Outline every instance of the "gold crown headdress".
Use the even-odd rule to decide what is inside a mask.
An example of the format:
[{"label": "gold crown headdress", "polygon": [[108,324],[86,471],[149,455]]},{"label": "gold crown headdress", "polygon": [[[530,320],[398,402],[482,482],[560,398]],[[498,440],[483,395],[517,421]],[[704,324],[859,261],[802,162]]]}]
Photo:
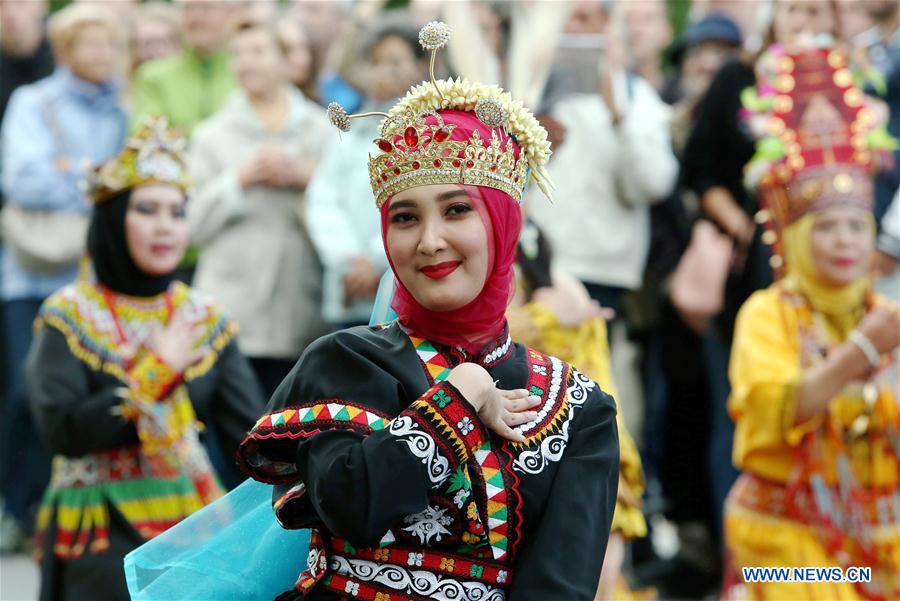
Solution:
[{"label": "gold crown headdress", "polygon": [[172,129],[165,118],[152,116],[147,118],[134,136],[129,139],[125,147],[118,156],[95,169],[89,178],[88,184],[90,197],[95,204],[101,203],[118,193],[142,185],[158,183],[175,185],[187,194],[190,184],[185,153],[186,142],[185,138]]},{"label": "gold crown headdress", "polygon": [[[436,80],[434,76],[435,55],[449,41],[450,27],[440,22],[430,22],[419,33],[419,43],[430,52],[430,81],[415,86],[387,113],[367,113],[350,115],[338,104],[333,102],[327,107],[331,123],[343,131],[350,131],[351,119],[374,116],[384,117],[380,130],[380,137],[374,141],[381,153],[369,157],[370,182],[379,208],[391,196],[414,186],[447,183],[479,185],[498,189],[520,202],[530,176],[549,199],[553,185],[544,167],[551,154],[547,133],[527,108],[498,86],[474,83],[464,79]],[[456,125],[445,123],[440,114],[442,110],[473,112],[482,123],[491,129],[491,139],[485,139],[476,131],[466,140],[449,140]],[[506,135],[513,138],[521,151],[517,159]]]}]

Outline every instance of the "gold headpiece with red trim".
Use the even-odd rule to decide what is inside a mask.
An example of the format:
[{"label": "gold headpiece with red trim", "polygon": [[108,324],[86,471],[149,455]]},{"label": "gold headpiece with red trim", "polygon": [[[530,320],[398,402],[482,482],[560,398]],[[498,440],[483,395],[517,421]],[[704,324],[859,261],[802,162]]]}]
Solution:
[{"label": "gold headpiece with red trim", "polygon": [[757,214],[757,221],[768,225],[763,240],[774,246],[773,268],[782,268],[779,240],[781,230],[809,212],[833,206],[854,206],[871,209],[874,200],[871,173],[873,166],[872,153],[868,146],[867,135],[875,128],[875,118],[870,109],[864,106],[863,94],[854,84],[845,53],[840,50],[820,48],[796,54],[785,54],[775,59],[774,94],[766,131],[771,137],[760,144],[769,142],[783,150],[761,179],[758,189],[763,210]]}]

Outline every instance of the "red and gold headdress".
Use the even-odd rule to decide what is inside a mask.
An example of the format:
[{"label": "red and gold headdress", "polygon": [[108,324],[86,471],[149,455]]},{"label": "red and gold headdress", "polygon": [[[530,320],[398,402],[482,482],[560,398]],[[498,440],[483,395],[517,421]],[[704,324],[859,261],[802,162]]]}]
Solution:
[{"label": "red and gold headdress", "polygon": [[[419,40],[424,49],[431,51],[431,81],[414,86],[388,113],[371,113],[350,115],[336,102],[328,106],[329,119],[342,131],[349,131],[351,119],[372,116],[384,117],[376,144],[380,153],[369,157],[370,181],[379,209],[390,196],[414,186],[445,183],[480,185],[498,189],[520,202],[530,176],[549,198],[552,184],[544,168],[551,154],[547,133],[530,111],[497,86],[474,83],[464,79],[435,80],[434,75],[435,53],[449,42],[450,29],[445,23],[431,22],[420,31]],[[465,140],[450,139],[455,125],[444,123],[440,112],[447,110],[473,112],[482,123],[492,130],[489,140],[476,131]],[[509,139],[514,140],[520,152],[516,153]]]},{"label": "red and gold headdress", "polygon": [[845,53],[836,49],[816,49],[796,54],[785,54],[777,58],[772,86],[775,92],[767,125],[768,138],[760,142],[760,147],[777,148],[773,162],[767,163],[758,187],[761,204],[764,208],[757,216],[757,221],[768,224],[763,240],[774,245],[773,267],[779,271],[783,263],[780,253],[780,234],[783,229],[807,213],[833,206],[855,206],[871,210],[874,198],[872,180],[873,158],[868,138],[877,123],[871,110],[865,106],[863,94],[854,84]]}]

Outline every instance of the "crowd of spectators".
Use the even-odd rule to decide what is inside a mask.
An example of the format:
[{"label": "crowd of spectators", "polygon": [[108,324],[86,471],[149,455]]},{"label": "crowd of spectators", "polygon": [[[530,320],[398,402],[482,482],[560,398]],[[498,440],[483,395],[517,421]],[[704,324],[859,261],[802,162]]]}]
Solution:
[{"label": "crowd of spectators", "polygon": [[[271,394],[308,344],[330,329],[368,322],[381,277],[388,268],[365,165],[378,121],[361,122],[341,137],[328,123],[324,107],[337,100],[350,111],[381,111],[427,75],[428,62],[417,40],[418,28],[429,19],[470,17],[469,42],[438,67],[443,74],[493,76],[504,86],[522,85],[524,71],[539,83],[532,107],[550,132],[555,151],[548,170],[557,187],[555,205],[531,193],[523,209],[554,250],[554,269],[577,279],[610,314],[609,339],[620,411],[641,452],[647,480],[644,508],[652,529],[647,539],[633,543],[626,573],[639,585],[653,585],[669,596],[699,597],[716,590],[722,574],[722,506],[737,473],[730,463],[734,427],[725,409],[729,393],[727,370],[736,312],[750,294],[772,283],[771,254],[754,215],[760,208],[743,175],[758,137],[741,117],[742,91],[755,83],[755,62],[771,44],[789,45],[804,37],[829,36],[850,48],[864,68],[877,74],[867,92],[880,103],[889,133],[900,137],[900,5],[894,0],[588,0],[542,8],[563,26],[534,42],[548,54],[542,60],[516,37],[529,37],[529,6],[519,2],[192,0],[135,2],[128,0],[78,1],[61,6],[42,0],[3,0],[0,4],[0,195],[5,213],[34,210],[75,227],[90,210],[83,183],[88,170],[117,154],[136,125],[147,115],[162,115],[186,135],[194,190],[187,207],[193,251],[182,267],[197,289],[216,298],[241,325],[240,344],[265,392]],[[24,549],[49,472],[50,458],[37,439],[28,406],[22,370],[32,337],[31,325],[44,298],[79,276],[84,264],[48,249],[47,256],[31,257],[7,228],[0,251],[0,331],[3,372],[0,402],[0,545],[4,554]],[[886,163],[876,178],[880,288],[900,298],[897,270],[900,263],[900,167]],[[723,278],[687,291],[678,286],[688,256],[700,257]]]}]

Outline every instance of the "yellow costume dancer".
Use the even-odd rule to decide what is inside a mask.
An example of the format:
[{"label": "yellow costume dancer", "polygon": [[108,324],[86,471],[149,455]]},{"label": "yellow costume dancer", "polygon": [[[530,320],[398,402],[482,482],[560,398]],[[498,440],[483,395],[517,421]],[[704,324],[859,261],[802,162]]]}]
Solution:
[{"label": "yellow costume dancer", "polygon": [[[779,59],[774,106],[768,129],[785,151],[762,182],[760,193],[768,209],[759,216],[772,226],[766,237],[777,246],[773,265],[785,273],[772,287],[755,293],[739,312],[730,367],[732,393],[728,406],[736,424],[733,461],[744,472],[729,494],[725,514],[725,533],[728,558],[733,569],[725,590],[728,598],[771,599],[900,599],[900,428],[896,307],[885,308],[888,302],[872,294],[866,269],[874,233],[872,185],[867,169],[872,160],[864,139],[873,122],[838,51],[819,50]],[[800,580],[797,573],[781,574],[783,581],[753,582],[746,569],[756,567],[842,567],[827,578],[853,576],[848,567],[871,567],[870,582]],[[832,239],[841,252],[830,256],[822,241]],[[851,227],[834,237],[827,229],[847,226]],[[852,248],[863,248],[855,266]]]},{"label": "yellow costume dancer", "polygon": [[[606,323],[602,317],[587,319],[574,327],[561,324],[555,311],[545,303],[529,294],[538,286],[551,284],[563,294],[578,298],[582,294],[584,303],[590,300],[577,281],[554,274],[553,283],[549,272],[549,250],[545,244],[528,244],[529,239],[537,240],[540,235],[533,224],[529,223],[524,226],[523,240],[519,248],[520,265],[528,261],[528,269],[519,269],[518,294],[506,314],[512,339],[575,365],[616,398],[617,393],[612,377]],[[618,493],[611,531],[627,540],[645,537],[647,533],[647,525],[640,506],[645,484],[639,452],[619,413],[617,420],[620,449],[620,471]],[[652,598],[653,592],[631,591],[625,579],[619,574],[611,597],[619,601]]]},{"label": "yellow costume dancer", "polygon": [[[511,337],[515,340],[574,365],[616,398],[617,391],[612,379],[606,324],[603,318],[594,318],[574,327],[561,326],[555,314],[544,304],[533,300],[519,307],[511,307],[507,314]],[[621,532],[626,539],[640,538],[646,535],[647,527],[640,505],[644,484],[640,456],[634,441],[622,422],[621,415],[617,415],[617,420],[620,448],[620,477],[617,503],[613,521],[613,531]]]}]

